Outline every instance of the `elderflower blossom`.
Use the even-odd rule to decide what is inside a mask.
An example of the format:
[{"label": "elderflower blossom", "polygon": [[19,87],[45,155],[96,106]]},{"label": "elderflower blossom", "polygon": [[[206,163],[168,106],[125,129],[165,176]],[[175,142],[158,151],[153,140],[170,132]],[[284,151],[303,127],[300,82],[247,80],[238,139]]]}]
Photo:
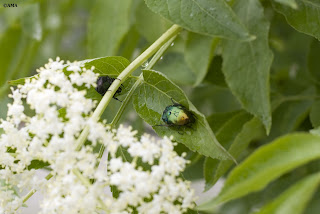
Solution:
[{"label": "elderflower blossom", "polygon": [[[190,187],[190,182],[183,180],[180,175],[188,162],[182,157],[178,156],[170,139],[165,137],[159,140],[145,134],[139,140],[136,136],[137,132],[128,127],[121,126],[117,129],[110,129],[105,122],[98,122],[90,118],[97,103],[86,97],[87,90],[96,86],[97,75],[93,67],[89,69],[79,62],[65,63],[57,57],[56,61],[50,60],[48,64],[38,70],[38,74],[31,78],[26,79],[24,85],[18,85],[17,89],[11,88],[12,94],[8,96],[14,100],[8,107],[7,119],[0,122],[0,127],[3,131],[0,138],[0,214],[19,213],[19,208],[23,206],[26,193],[32,189],[41,192],[43,198],[40,202],[40,214],[67,213],[133,213],[183,213],[194,207],[194,192]],[[77,151],[77,140],[81,132],[86,126],[89,130],[86,145]],[[103,145],[108,153],[108,160],[102,163],[94,149]],[[50,171],[50,179],[40,178],[36,173],[39,168],[45,168]],[[110,188],[114,196],[107,193]]]}]

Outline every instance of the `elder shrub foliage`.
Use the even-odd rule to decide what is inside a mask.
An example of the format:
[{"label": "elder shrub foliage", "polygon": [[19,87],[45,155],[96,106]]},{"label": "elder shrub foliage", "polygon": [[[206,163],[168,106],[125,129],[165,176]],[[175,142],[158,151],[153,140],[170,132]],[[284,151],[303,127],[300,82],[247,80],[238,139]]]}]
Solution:
[{"label": "elder shrub foliage", "polygon": [[[186,169],[178,180],[205,180],[205,191],[211,189],[218,180],[224,180],[224,186],[217,197],[212,197],[196,205],[191,205],[192,197],[188,198],[188,206],[180,210],[192,213],[269,213],[316,214],[320,212],[319,188],[320,180],[320,103],[319,99],[320,71],[320,0],[124,0],[118,1],[106,0],[84,1],[23,0],[14,2],[18,7],[0,7],[0,115],[5,121],[7,114],[7,104],[12,102],[7,95],[10,87],[18,88],[40,77],[34,70],[47,62],[48,58],[59,56],[63,59],[72,61],[77,60],[85,71],[93,72],[90,78],[107,75],[115,79],[104,97],[95,91],[92,79],[82,80],[77,84],[77,78],[64,66],[58,71],[75,83],[77,90],[82,90],[90,101],[99,106],[90,112],[86,112],[85,118],[94,122],[105,120],[103,130],[116,129],[122,124],[130,125],[140,133],[147,132],[160,137],[169,136],[177,143],[173,150],[188,159]],[[195,121],[191,126],[167,127],[161,118],[164,109],[172,103],[172,99],[194,113]],[[107,143],[96,142],[90,146],[86,140],[94,139],[93,134],[81,134],[84,124],[75,138],[79,146],[78,151],[85,145],[86,151],[96,157]],[[32,158],[31,166],[19,170],[43,169],[50,171],[55,167]],[[8,188],[5,177],[0,175],[1,192]],[[58,118],[66,118],[67,107],[59,109]],[[75,175],[84,176],[85,167],[79,165]],[[13,155],[18,150],[0,149],[7,156]],[[119,87],[123,88],[117,96],[122,102],[111,99]],[[35,113],[33,107],[24,109],[26,115]],[[10,122],[23,128],[20,119]],[[5,124],[0,132],[4,135],[8,132],[3,128],[11,125]],[[10,110],[8,116],[14,115],[15,111]],[[23,105],[19,100],[20,112]],[[2,170],[6,164],[0,163]],[[116,199],[118,194],[113,192]]]}]

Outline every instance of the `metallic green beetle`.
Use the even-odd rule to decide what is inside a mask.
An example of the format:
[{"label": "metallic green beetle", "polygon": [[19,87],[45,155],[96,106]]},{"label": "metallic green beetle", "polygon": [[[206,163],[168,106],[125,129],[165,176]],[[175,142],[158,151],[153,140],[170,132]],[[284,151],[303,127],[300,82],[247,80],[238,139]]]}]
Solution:
[{"label": "metallic green beetle", "polygon": [[173,104],[174,105],[167,106],[163,112],[162,116],[162,120],[167,124],[165,125],[157,125],[160,126],[168,126],[179,127],[186,126],[191,127],[191,126],[196,120],[194,115],[191,111],[187,110],[187,108],[182,105],[178,103],[175,103],[171,97]]}]

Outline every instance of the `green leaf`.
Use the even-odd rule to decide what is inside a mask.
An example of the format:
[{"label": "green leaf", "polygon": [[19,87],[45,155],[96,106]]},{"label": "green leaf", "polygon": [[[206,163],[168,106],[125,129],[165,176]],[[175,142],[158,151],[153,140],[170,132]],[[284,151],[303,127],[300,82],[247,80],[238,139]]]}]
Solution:
[{"label": "green leaf", "polygon": [[[308,77],[302,77],[307,75],[306,69],[307,55],[309,51],[311,42],[314,38],[305,34],[299,33],[288,24],[287,23],[284,16],[280,14],[274,13],[270,30],[269,37],[270,47],[272,47],[274,55],[274,59],[271,70],[273,70],[271,77],[273,85],[278,84],[277,90],[282,89],[281,93],[283,93],[283,88],[291,94],[295,91],[300,88],[303,83],[309,81],[308,85],[310,85],[310,78]],[[292,87],[288,88],[287,84],[295,80],[298,84],[292,84]]]},{"label": "green leaf", "polygon": [[212,84],[223,87],[227,87],[227,84],[226,84],[224,75],[222,71],[222,57],[216,54],[210,64],[209,69],[205,78],[205,82],[206,81]]},{"label": "green leaf", "polygon": [[298,31],[313,36],[319,40],[320,40],[320,1],[316,0],[301,0],[297,1],[297,9],[293,9],[289,7],[277,3],[273,3],[274,8],[279,12],[285,16],[288,23],[294,28]]},{"label": "green leaf", "polygon": [[22,85],[24,84],[26,79],[33,78],[35,78],[39,75],[35,75],[31,77],[19,78],[21,79],[11,80],[7,82],[7,83],[12,86]]},{"label": "green leaf", "polygon": [[130,8],[132,1],[128,0],[123,0],[116,3],[112,0],[97,0],[92,10],[88,25],[88,55],[91,57],[109,56],[116,55],[119,47],[120,43],[128,31],[130,26]]},{"label": "green leaf", "polygon": [[[144,81],[137,89],[134,95],[133,100],[134,107],[138,114],[148,123],[153,126],[153,128],[159,136],[173,136],[175,141],[185,144],[190,150],[199,152],[199,153],[213,158],[226,159],[232,158],[218,142],[208,124],[204,116],[199,112],[197,110],[187,98],[183,91],[166,77],[162,74],[156,71],[144,70],[143,73]],[[163,112],[166,106],[172,105],[171,98],[193,112],[196,118],[196,122],[190,127],[181,127],[180,129],[172,127],[155,126],[155,125],[164,124],[161,118]]]},{"label": "green leaf", "polygon": [[118,54],[120,56],[122,56],[130,60],[133,60],[135,56],[134,54],[137,46],[138,46],[140,39],[141,38],[139,33],[134,26],[132,26],[126,36],[123,40],[119,49]]},{"label": "green leaf", "polygon": [[215,113],[207,117],[207,120],[210,126],[214,133],[216,133],[222,131],[225,125],[229,122],[233,121],[233,119],[240,115],[245,114],[245,111],[241,110],[236,110],[238,111],[225,112]]},{"label": "green leaf", "polygon": [[188,66],[182,53],[172,52],[168,52],[170,53],[165,54],[161,60],[155,65],[154,69],[160,71],[167,76],[171,80],[175,83],[181,85],[193,85],[195,80],[195,75],[191,69]]},{"label": "green leaf", "polygon": [[266,129],[267,133],[269,133],[271,125],[271,114],[269,96],[269,72],[273,57],[273,55],[268,45],[268,40],[269,22],[264,18],[263,9],[258,0],[238,0],[234,6],[234,9],[238,15],[246,25],[250,32],[254,33],[257,37],[255,40],[244,43],[245,42],[240,43],[235,41],[224,41],[223,48],[223,71],[228,85],[231,90],[245,109],[259,118],[263,123]]},{"label": "green leaf", "polygon": [[146,4],[152,11],[161,15],[174,23],[179,25],[187,30],[206,35],[239,40],[248,40],[252,39],[247,30],[240,21],[226,2],[225,0],[169,0],[171,1],[163,0],[145,0]]},{"label": "green leaf", "polygon": [[311,108],[310,115],[310,119],[313,127],[315,128],[320,126],[320,101],[315,101],[317,102],[314,102]]},{"label": "green leaf", "polygon": [[[222,145],[226,148],[229,148],[232,143],[234,139],[242,128],[245,123],[249,121],[252,117],[251,115],[246,112],[242,110],[237,111],[229,113],[220,113],[214,114],[208,117],[207,119],[210,126],[211,127],[215,128],[217,122],[218,124],[222,119],[224,123],[220,123],[220,127],[214,132],[216,134],[217,138]],[[227,117],[223,118],[224,114]]]},{"label": "green leaf", "polygon": [[288,189],[284,192],[272,202],[266,206],[262,207],[260,211],[254,214],[278,214],[283,213],[298,214],[302,214],[307,205],[310,200],[317,189],[320,183],[320,173],[316,173],[305,178],[300,181],[294,185],[293,185]]},{"label": "green leaf", "polygon": [[186,41],[185,54],[185,61],[195,74],[196,78],[194,85],[195,86],[196,86],[202,82],[206,75],[209,67],[209,65],[213,56],[213,52],[215,49],[220,39],[216,38],[214,39],[211,37],[205,36],[198,34],[190,32],[189,31],[188,36]]},{"label": "green leaf", "polygon": [[308,70],[312,77],[313,77],[312,79],[319,83],[320,81],[320,74],[319,70],[320,66],[320,59],[319,61],[320,55],[320,43],[318,40],[314,39],[313,39],[312,43],[311,41],[310,50],[308,56]]},{"label": "green leaf", "polygon": [[295,0],[273,0],[279,3],[285,5],[283,6],[288,6],[292,8],[293,9],[297,9],[298,7],[298,6]]},{"label": "green leaf", "polygon": [[[235,97],[228,88],[217,86],[210,84],[202,84],[197,87],[193,89],[191,94],[190,95],[190,99],[194,103],[195,103],[197,107],[202,113],[206,115],[210,115],[217,112],[228,112],[235,111],[241,109],[241,106]],[[210,99],[207,98],[210,97]]]},{"label": "green leaf", "polygon": [[139,33],[145,37],[148,41],[149,42],[153,42],[161,36],[172,24],[157,14],[154,13],[147,8],[147,7],[143,0],[139,5],[136,11],[136,20],[135,25]]},{"label": "green leaf", "polygon": [[32,4],[26,5],[24,6],[24,10],[23,14],[21,18],[21,23],[23,32],[28,36],[33,39],[40,41],[42,38],[42,28],[40,18],[40,8],[39,3],[34,3],[36,4]]},{"label": "green leaf", "polygon": [[186,213],[187,214],[198,214],[198,211],[194,210],[188,209]]},{"label": "green leaf", "polygon": [[228,177],[222,190],[219,196],[199,206],[199,210],[203,210],[208,211],[212,209],[222,202],[226,202],[243,196],[262,189],[272,181],[278,178],[282,175],[296,168],[313,160],[320,158],[320,137],[311,134],[301,133],[292,134],[279,138],[272,142],[266,145],[261,147],[234,169],[232,171]]},{"label": "green leaf", "polygon": [[84,60],[85,66],[87,68],[91,68],[93,65],[95,68],[94,72],[97,73],[98,73],[101,75],[119,75],[130,63],[126,58],[119,56],[111,56],[109,57],[104,57],[87,60]]},{"label": "green leaf", "polygon": [[58,113],[59,119],[60,117],[63,122],[67,121],[67,117],[66,116],[67,112],[66,108],[60,108],[58,111]]},{"label": "green leaf", "polygon": [[[256,118],[249,119],[248,115],[242,115],[242,118],[238,116],[231,119],[234,121],[230,121],[235,125],[229,125],[229,129],[225,128],[222,132],[226,132],[223,134],[228,135],[234,126],[234,130],[235,129],[233,138],[229,140],[233,143],[227,147],[229,152],[234,158],[238,158],[242,153],[248,146],[250,142],[262,136],[263,136],[263,127],[260,121]],[[207,190],[211,188],[218,180],[222,176],[226,173],[233,164],[234,163],[227,160],[223,160],[216,164],[216,168],[205,176],[206,180],[206,184],[205,189]],[[210,168],[209,163],[213,161],[208,159],[208,163],[205,166],[205,171],[207,166],[209,170]],[[224,146],[223,141],[220,141],[220,134],[217,134],[217,138]]]},{"label": "green leaf", "polygon": [[266,140],[270,141],[275,139],[275,138],[293,131],[307,118],[311,107],[313,103],[313,99],[308,98],[308,96],[316,95],[315,88],[311,87],[312,88],[307,89],[293,97],[289,96],[287,97],[283,97],[279,98],[279,101],[276,99],[273,100],[273,114],[272,112],[273,124],[269,135]]},{"label": "green leaf", "polygon": [[[238,111],[229,112],[221,113],[216,113],[208,117],[207,118],[209,124],[211,128],[215,134],[218,140],[224,148],[228,148],[237,134],[241,129],[244,123],[250,118],[249,114],[242,110]],[[206,184],[205,189],[207,191],[214,185],[215,181],[214,180],[217,167],[220,161],[218,160],[207,157],[204,163],[204,176]]]},{"label": "green leaf", "polygon": [[[262,123],[256,118],[252,118],[252,119],[245,123],[240,131],[235,138],[228,151],[233,157],[238,158],[242,153],[248,146],[252,141],[260,138],[264,136]],[[223,175],[227,172],[228,169],[232,166],[233,162],[227,161],[221,161],[218,166],[217,170],[215,174],[215,182]]]},{"label": "green leaf", "polygon": [[46,167],[51,165],[47,162],[46,162],[39,160],[32,160],[30,164],[27,168],[28,170],[35,169],[40,169]]}]

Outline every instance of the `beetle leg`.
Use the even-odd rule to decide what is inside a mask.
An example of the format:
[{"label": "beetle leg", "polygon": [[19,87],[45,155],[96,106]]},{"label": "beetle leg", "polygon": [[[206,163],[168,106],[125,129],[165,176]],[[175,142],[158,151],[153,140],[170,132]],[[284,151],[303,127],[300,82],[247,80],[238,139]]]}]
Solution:
[{"label": "beetle leg", "polygon": [[185,134],[183,133],[185,132],[181,132],[181,128],[182,127],[178,126],[178,133],[181,135]]},{"label": "beetle leg", "polygon": [[[113,97],[114,99],[119,101],[122,102],[122,101],[115,97],[115,94]],[[108,90],[106,91],[110,91],[112,90]]]},{"label": "beetle leg", "polygon": [[180,104],[174,101],[172,97],[171,100],[174,105],[180,105]]},{"label": "beetle leg", "polygon": [[[118,78],[115,78],[115,80],[119,80],[121,83],[122,80]],[[124,87],[122,83],[120,86],[121,87],[119,88]]]},{"label": "beetle leg", "polygon": [[122,101],[115,97],[112,97],[116,100],[122,102]]},{"label": "beetle leg", "polygon": [[160,124],[158,125],[154,125],[151,127],[159,126],[166,127],[170,127],[167,125]]}]

